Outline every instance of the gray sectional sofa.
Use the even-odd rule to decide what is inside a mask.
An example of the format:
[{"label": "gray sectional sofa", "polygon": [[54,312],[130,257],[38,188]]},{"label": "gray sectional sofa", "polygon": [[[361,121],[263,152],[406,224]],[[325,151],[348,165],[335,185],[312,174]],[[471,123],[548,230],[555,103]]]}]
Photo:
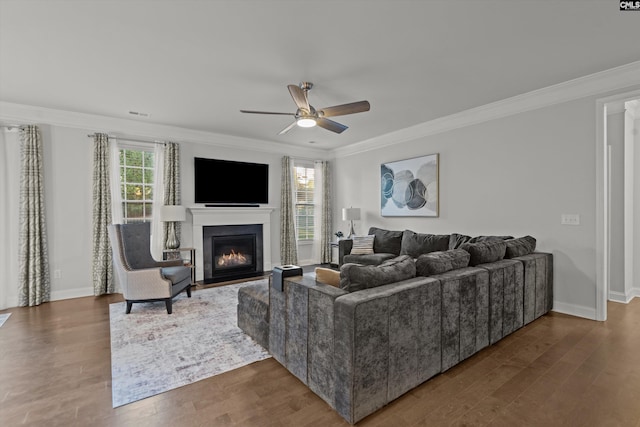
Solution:
[{"label": "gray sectional sofa", "polygon": [[[317,282],[312,276],[286,277],[282,291],[269,288],[269,326],[268,349],[275,358],[348,421],[353,424],[434,376],[446,370],[551,310],[553,295],[553,266],[551,254],[534,252],[535,240],[531,238],[484,237],[476,238],[454,234],[448,236],[446,250],[428,251],[433,248],[442,249],[444,238],[407,231],[400,232],[372,228],[379,249],[397,251],[347,256],[340,272],[340,288]],[[368,260],[357,264],[348,261],[359,261],[362,255]],[[392,243],[384,238],[397,239]]]}]

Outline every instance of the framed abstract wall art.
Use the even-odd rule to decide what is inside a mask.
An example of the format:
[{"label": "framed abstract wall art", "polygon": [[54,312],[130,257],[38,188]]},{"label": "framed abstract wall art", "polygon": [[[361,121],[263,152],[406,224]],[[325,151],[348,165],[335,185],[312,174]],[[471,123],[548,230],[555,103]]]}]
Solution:
[{"label": "framed abstract wall art", "polygon": [[407,216],[438,217],[439,213],[439,153],[382,164],[380,173],[381,181],[381,216]]}]

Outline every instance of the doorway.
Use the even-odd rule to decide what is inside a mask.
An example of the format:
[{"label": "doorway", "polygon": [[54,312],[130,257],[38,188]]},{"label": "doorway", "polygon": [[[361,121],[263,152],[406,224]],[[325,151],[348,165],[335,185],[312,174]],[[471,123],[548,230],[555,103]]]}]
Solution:
[{"label": "doorway", "polygon": [[597,122],[596,166],[597,180],[596,194],[597,208],[597,254],[596,319],[603,321],[607,318],[606,304],[608,300],[626,303],[635,296],[640,296],[638,289],[634,287],[637,276],[640,272],[634,265],[640,265],[640,246],[634,236],[640,235],[640,223],[638,219],[640,211],[640,137],[637,132],[640,114],[640,90],[598,100],[597,105]]}]

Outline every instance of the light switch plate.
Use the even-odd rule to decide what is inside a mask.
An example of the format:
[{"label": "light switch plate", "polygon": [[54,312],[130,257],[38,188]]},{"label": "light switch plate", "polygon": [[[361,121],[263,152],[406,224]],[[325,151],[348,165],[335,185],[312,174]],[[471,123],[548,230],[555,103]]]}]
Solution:
[{"label": "light switch plate", "polygon": [[562,214],[561,217],[561,224],[564,225],[573,225],[575,226],[580,225],[580,215],[578,214]]}]

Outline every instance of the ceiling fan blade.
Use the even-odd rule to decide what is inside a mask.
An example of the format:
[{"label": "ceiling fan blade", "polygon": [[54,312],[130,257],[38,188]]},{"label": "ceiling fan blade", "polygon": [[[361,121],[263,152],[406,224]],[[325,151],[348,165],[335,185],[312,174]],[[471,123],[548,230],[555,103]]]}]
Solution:
[{"label": "ceiling fan blade", "polygon": [[296,126],[297,121],[295,121],[289,125],[281,131],[280,131],[278,135],[281,135],[286,133],[294,127]]},{"label": "ceiling fan blade", "polygon": [[250,110],[239,110],[243,113],[260,114],[279,115],[288,115],[295,116],[295,113],[291,113],[273,112],[258,111]]},{"label": "ceiling fan blade", "polygon": [[307,97],[305,91],[296,85],[288,85],[289,91],[295,103],[299,109],[305,112],[309,113],[310,109]]},{"label": "ceiling fan blade", "polygon": [[328,130],[332,131],[336,133],[341,133],[348,128],[347,126],[331,120],[323,118],[319,118],[316,120],[316,124],[321,127]]},{"label": "ceiling fan blade", "polygon": [[325,108],[318,111],[319,115],[323,117],[328,117],[344,115],[365,112],[370,110],[370,105],[368,101],[360,101],[351,103],[334,106]]}]

